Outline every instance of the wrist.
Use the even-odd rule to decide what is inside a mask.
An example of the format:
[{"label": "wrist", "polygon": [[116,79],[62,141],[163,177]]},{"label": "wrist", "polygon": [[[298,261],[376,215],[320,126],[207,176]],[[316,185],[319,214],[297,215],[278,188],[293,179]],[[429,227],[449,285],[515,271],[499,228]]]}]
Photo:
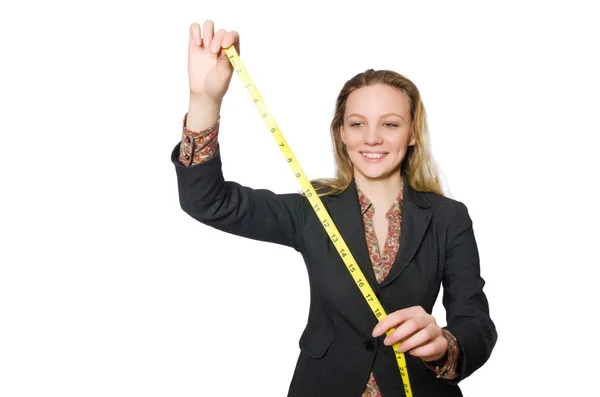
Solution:
[{"label": "wrist", "polygon": [[[443,328],[444,337],[448,343],[446,350],[443,356],[435,361],[428,361],[424,360],[425,365],[430,369],[435,372],[438,378],[451,379],[449,380],[456,379],[458,372],[459,351],[458,342],[452,333]],[[434,359],[438,357],[433,356],[430,358]]]},{"label": "wrist", "polygon": [[216,100],[203,96],[195,95],[191,94],[190,97],[187,117],[185,126],[188,130],[195,131],[199,131],[204,130],[215,124],[219,117],[221,109],[221,101]]},{"label": "wrist", "polygon": [[447,361],[448,357],[448,350],[446,350],[446,351],[437,356],[433,356],[424,361],[426,361],[431,364],[443,366]]},{"label": "wrist", "polygon": [[211,104],[219,105],[223,102],[223,97],[219,98],[212,97],[204,93],[195,93],[190,91],[189,96],[190,103]]}]

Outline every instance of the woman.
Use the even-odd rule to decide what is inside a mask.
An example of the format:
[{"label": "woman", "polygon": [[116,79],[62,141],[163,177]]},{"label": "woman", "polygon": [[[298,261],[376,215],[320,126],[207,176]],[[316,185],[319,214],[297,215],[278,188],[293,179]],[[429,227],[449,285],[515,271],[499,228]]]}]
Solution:
[{"label": "woman", "polygon": [[[265,189],[254,189],[223,179],[218,139],[221,103],[231,81],[233,70],[223,49],[234,44],[239,52],[239,35],[234,31],[216,30],[210,19],[201,27],[192,23],[188,47],[190,96],[189,109],[184,117],[182,139],[174,148],[171,157],[176,169],[181,208],[196,220],[228,233],[292,247],[303,256],[309,274],[311,298],[308,322],[299,342],[301,350],[287,396],[336,397],[403,396],[404,389],[392,345],[401,341],[399,349],[405,354],[413,396],[462,396],[458,383],[486,363],[496,342],[497,334],[491,318],[479,271],[479,258],[471,220],[465,205],[444,196],[429,152],[425,113],[417,88],[406,78],[394,72],[369,70],[350,79],[339,94],[331,130],[337,167],[337,178],[313,181],[322,201],[388,316],[378,322],[308,201],[301,193],[277,194]],[[444,288],[443,302],[447,313],[447,327],[440,328],[431,313],[442,284]],[[396,329],[389,337],[385,334],[391,327]]]}]

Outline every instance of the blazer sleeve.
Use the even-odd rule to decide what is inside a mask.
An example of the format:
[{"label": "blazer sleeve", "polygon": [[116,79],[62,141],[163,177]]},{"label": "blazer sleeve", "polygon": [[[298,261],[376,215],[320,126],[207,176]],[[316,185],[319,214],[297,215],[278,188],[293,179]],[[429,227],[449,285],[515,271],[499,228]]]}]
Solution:
[{"label": "blazer sleeve", "polygon": [[220,149],[218,145],[214,154],[207,162],[186,166],[179,161],[181,143],[177,143],[171,154],[171,160],[175,167],[180,205],[183,211],[198,221],[221,231],[248,238],[293,247],[296,251],[300,251],[301,233],[304,224],[305,202],[306,198],[298,193],[278,194],[266,189],[255,189],[224,179]]},{"label": "blazer sleeve", "polygon": [[444,267],[443,284],[444,291],[443,302],[446,312],[447,325],[445,328],[454,335],[458,343],[459,351],[457,377],[448,382],[457,384],[483,365],[489,358],[497,340],[497,333],[495,325],[490,316],[488,301],[483,290],[485,282],[480,273],[480,266],[479,255],[471,219],[466,206],[458,201],[458,207],[454,217],[448,228],[448,241]]}]

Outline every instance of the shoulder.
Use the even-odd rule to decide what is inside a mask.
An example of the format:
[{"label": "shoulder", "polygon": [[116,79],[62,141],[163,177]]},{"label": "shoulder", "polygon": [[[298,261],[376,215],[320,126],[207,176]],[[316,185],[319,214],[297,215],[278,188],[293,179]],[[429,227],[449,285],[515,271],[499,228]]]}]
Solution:
[{"label": "shoulder", "polygon": [[420,194],[430,205],[429,209],[432,213],[432,218],[436,223],[441,224],[446,227],[448,231],[453,230],[456,232],[462,231],[472,226],[472,220],[467,205],[463,202],[456,199],[431,192],[420,192]]},{"label": "shoulder", "polygon": [[433,211],[441,213],[454,214],[459,214],[468,211],[467,206],[463,202],[456,199],[431,192],[419,192],[429,203]]}]

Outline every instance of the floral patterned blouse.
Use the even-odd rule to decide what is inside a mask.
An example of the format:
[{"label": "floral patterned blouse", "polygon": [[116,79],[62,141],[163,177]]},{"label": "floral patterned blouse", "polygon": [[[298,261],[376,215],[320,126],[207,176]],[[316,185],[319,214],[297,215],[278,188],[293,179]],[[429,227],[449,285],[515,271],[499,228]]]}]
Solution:
[{"label": "floral patterned blouse", "polygon": [[[385,279],[394,261],[400,245],[401,227],[402,220],[401,205],[403,197],[403,186],[394,204],[386,211],[386,218],[388,222],[388,231],[385,242],[383,252],[380,252],[379,244],[376,236],[373,218],[375,212],[375,208],[368,198],[358,189],[358,196],[362,212],[365,235],[374,272],[379,283]],[[181,144],[179,161],[186,166],[200,164],[212,158],[216,152],[220,122],[220,118],[210,127],[201,131],[191,131],[186,128],[187,112],[183,119]],[[436,373],[438,378],[452,379],[456,377],[459,352],[457,340],[449,331],[443,329],[444,336],[448,342],[448,351],[446,357],[440,362],[424,362],[426,366]],[[371,373],[361,397],[382,397],[378,387],[373,373]]]}]

